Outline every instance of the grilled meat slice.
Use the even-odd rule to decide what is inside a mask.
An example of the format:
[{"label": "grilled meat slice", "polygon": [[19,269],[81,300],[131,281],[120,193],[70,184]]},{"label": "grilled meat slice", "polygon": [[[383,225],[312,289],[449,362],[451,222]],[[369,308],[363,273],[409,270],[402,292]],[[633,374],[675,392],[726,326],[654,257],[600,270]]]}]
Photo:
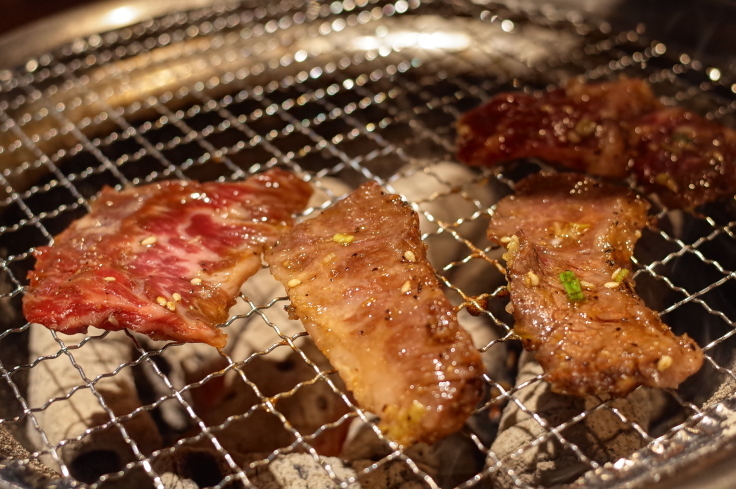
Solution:
[{"label": "grilled meat slice", "polygon": [[485,104],[463,115],[457,123],[457,155],[460,160],[471,165],[490,166],[514,159],[534,157],[574,170],[611,178],[624,178],[632,172],[647,190],[657,194],[666,205],[675,208],[692,208],[711,201],[733,196],[736,191],[736,131],[706,119],[685,109],[664,107],[654,96],[648,84],[642,80],[621,78],[617,81],[587,84],[577,81],[538,95],[516,92],[499,94]]},{"label": "grilled meat slice", "polygon": [[457,123],[457,144],[458,158],[466,164],[488,166],[519,158],[536,157],[576,170],[603,176],[620,178],[626,176],[630,152],[628,143],[632,120],[661,106],[648,85],[643,80],[622,78],[618,81],[586,84],[579,81],[571,81],[566,87],[554,89],[540,96],[519,92],[498,94],[487,103],[463,115]]},{"label": "grilled meat slice", "polygon": [[265,254],[273,275],[286,286],[291,303],[289,307],[292,317],[300,319],[316,344],[338,371],[360,406],[381,416],[381,428],[387,437],[404,446],[420,441],[431,442],[460,429],[480,397],[482,363],[468,333],[459,326],[453,308],[442,292],[421,240],[416,213],[397,196],[383,193],[377,183],[366,183],[346,198],[314,218],[297,225]]},{"label": "grilled meat slice", "polygon": [[225,345],[227,336],[215,326],[225,321],[242,283],[260,268],[262,251],[293,223],[292,214],[303,210],[311,193],[310,186],[293,175],[281,170],[271,170],[244,181],[231,183],[167,181],[117,191],[106,187],[92,204],[91,212],[73,223],[54,240],[54,244],[36,249],[36,268],[29,273],[30,284],[22,302],[27,320],[64,333],[86,332],[89,325],[111,330],[129,329],[157,339],[184,342],[202,342],[221,347]]},{"label": "grilled meat slice", "polygon": [[555,392],[582,396],[593,394],[625,395],[639,385],[675,388],[702,365],[702,352],[694,341],[685,335],[675,336],[655,312],[647,308],[637,295],[627,272],[631,269],[630,259],[641,228],[646,224],[648,204],[623,188],[599,184],[581,175],[566,173],[547,176],[539,174],[529,177],[518,184],[516,194],[502,199],[498,204],[488,231],[491,240],[506,243],[509,286],[515,321],[514,331],[521,338],[526,349],[534,352]]},{"label": "grilled meat slice", "polygon": [[664,203],[672,207],[694,207],[707,202],[731,196],[736,192],[736,131],[705,119],[681,108],[667,108],[650,113],[638,120],[632,138],[635,157],[632,164],[632,170],[647,189],[658,194]]}]

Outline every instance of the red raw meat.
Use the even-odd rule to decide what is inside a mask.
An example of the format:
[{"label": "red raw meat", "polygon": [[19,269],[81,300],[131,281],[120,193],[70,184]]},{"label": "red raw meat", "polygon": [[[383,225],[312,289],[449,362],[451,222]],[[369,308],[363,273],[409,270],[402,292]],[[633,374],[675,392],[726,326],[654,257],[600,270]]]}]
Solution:
[{"label": "red raw meat", "polygon": [[54,244],[36,249],[37,266],[29,274],[30,284],[22,301],[26,319],[64,333],[86,332],[89,325],[108,330],[129,329],[155,339],[185,342],[203,342],[218,347],[226,345],[227,336],[216,326],[227,320],[228,313],[243,282],[260,268],[262,252],[293,224],[293,213],[303,210],[311,193],[310,186],[290,173],[275,169],[252,177],[244,182],[200,183],[189,181],[165,181],[118,191],[106,187],[92,204],[91,212],[73,223],[54,240]]}]

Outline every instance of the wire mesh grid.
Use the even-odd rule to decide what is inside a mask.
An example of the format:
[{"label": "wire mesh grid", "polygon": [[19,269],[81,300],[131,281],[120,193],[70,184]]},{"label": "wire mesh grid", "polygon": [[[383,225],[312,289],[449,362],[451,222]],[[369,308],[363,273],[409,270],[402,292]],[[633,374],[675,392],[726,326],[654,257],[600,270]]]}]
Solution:
[{"label": "wire mesh grid", "polygon": [[[346,0],[322,4],[294,0],[275,3],[221,3],[205,9],[177,13],[74,42],[0,74],[0,126],[2,293],[2,425],[31,451],[29,461],[40,460],[68,479],[95,487],[145,487],[279,487],[294,477],[314,477],[327,487],[538,487],[566,483],[638,451],[652,451],[709,418],[707,408],[730,395],[734,310],[728,299],[734,282],[732,206],[705,206],[702,215],[667,209],[654,202],[655,225],[646,230],[635,255],[637,290],[678,334],[687,331],[707,352],[704,369],[676,391],[635,391],[636,399],[571,400],[546,392],[541,372],[530,370],[513,332],[498,261],[500,254],[483,235],[497,199],[512,192],[516,180],[543,165],[532,161],[472,172],[454,162],[454,122],[460,114],[503,90],[537,90],[579,74],[592,81],[622,75],[647,78],[664,103],[682,105],[733,126],[734,98],[727,76],[684,55],[673,56],[662,43],[645,41],[638,32],[611,33],[609,27],[546,9],[530,12],[460,1],[444,2]],[[278,164],[312,182],[321,197],[304,215],[323,209],[368,178],[405,197],[419,213],[432,260],[465,325],[470,325],[486,365],[484,400],[461,432],[433,446],[399,447],[383,438],[372,414],[360,409],[299,324],[282,313],[287,300],[265,270],[246,283],[225,327],[231,343],[221,351],[189,345],[155,343],[129,333],[90,332],[89,336],[67,337],[27,324],[19,310],[33,251],[87,211],[89,203],[105,184],[119,188],[169,178],[233,181]],[[528,435],[500,442],[516,426]]]}]

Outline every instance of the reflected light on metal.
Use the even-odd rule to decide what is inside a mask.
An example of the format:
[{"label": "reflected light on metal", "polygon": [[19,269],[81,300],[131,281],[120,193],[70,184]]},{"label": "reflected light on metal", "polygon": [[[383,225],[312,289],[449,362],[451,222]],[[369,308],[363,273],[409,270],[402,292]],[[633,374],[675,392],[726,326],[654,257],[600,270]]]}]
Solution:
[{"label": "reflected light on metal", "polygon": [[447,50],[460,50],[467,49],[470,45],[470,38],[466,34],[460,33],[437,32],[433,33],[405,32],[397,32],[380,37],[376,36],[362,36],[354,40],[353,44],[355,49],[362,50],[374,50],[384,47],[389,47],[395,50],[407,48],[419,48],[429,50],[434,50],[438,49]]},{"label": "reflected light on metal", "polygon": [[116,8],[107,13],[104,20],[105,22],[111,25],[122,26],[127,25],[137,19],[140,13],[138,8],[131,6],[121,6],[123,7]]}]

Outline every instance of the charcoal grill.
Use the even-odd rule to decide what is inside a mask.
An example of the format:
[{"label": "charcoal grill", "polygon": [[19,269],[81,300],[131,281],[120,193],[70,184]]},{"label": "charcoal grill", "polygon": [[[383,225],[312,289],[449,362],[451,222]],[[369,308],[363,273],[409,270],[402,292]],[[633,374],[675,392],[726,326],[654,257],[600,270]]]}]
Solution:
[{"label": "charcoal grill", "polygon": [[[525,405],[525,393],[545,384],[540,375],[515,384],[520,349],[504,306],[503,279],[493,262],[501,255],[482,235],[496,199],[509,193],[520,177],[545,165],[531,160],[491,169],[466,170],[453,162],[454,121],[462,113],[503,90],[540,90],[576,75],[593,81],[623,76],[647,78],[664,103],[681,105],[733,127],[736,86],[727,56],[678,39],[666,42],[647,37],[646,29],[597,12],[579,12],[563,7],[469,2],[354,0],[323,2],[288,0],[279,2],[108,3],[18,33],[0,42],[4,65],[0,75],[0,294],[0,427],[21,445],[0,464],[0,487],[280,487],[312,477],[309,487],[492,487],[504,478],[517,487],[637,488],[642,487],[726,487],[735,433],[734,304],[736,206],[731,202],[708,205],[698,213],[669,210],[653,200],[653,225],[645,232],[635,257],[637,289],[675,331],[696,337],[707,355],[703,370],[676,390],[657,392],[657,414],[642,424],[611,400],[595,399],[557,423]],[[481,332],[475,339],[487,362],[484,400],[462,431],[433,447],[398,448],[382,437],[371,414],[356,406],[332,369],[311,345],[305,332],[284,317],[285,294],[262,278],[245,287],[225,327],[236,346],[217,354],[187,345],[151,343],[132,335],[92,331],[81,339],[36,330],[23,319],[20,305],[33,252],[83,213],[103,185],[121,187],[169,178],[238,180],[278,164],[313,182],[322,197],[304,216],[319,211],[368,178],[406,197],[423,218],[423,235],[449,297]],[[617,459],[597,460],[571,433],[599,413],[614,417],[638,448]],[[511,405],[538,425],[534,436],[506,455],[491,448],[499,433],[499,415]],[[517,472],[515,462],[547,445],[564,455],[554,475],[532,485]],[[76,431],[56,433],[48,421],[56,411],[80,417],[76,402],[85,395],[97,417]],[[226,405],[233,399],[221,396],[226,382],[249,399],[237,408],[214,416],[209,398]],[[41,369],[49,375],[67,371],[72,377],[57,381],[55,395],[36,399]],[[330,414],[315,425],[297,406],[311,402]],[[126,408],[104,388],[111,383],[132,388]],[[91,366],[80,360],[92,351],[114,363]],[[133,433],[137,425],[158,432],[152,439]],[[71,18],[80,18],[76,38],[68,37]],[[109,448],[120,444],[125,455]]]}]

